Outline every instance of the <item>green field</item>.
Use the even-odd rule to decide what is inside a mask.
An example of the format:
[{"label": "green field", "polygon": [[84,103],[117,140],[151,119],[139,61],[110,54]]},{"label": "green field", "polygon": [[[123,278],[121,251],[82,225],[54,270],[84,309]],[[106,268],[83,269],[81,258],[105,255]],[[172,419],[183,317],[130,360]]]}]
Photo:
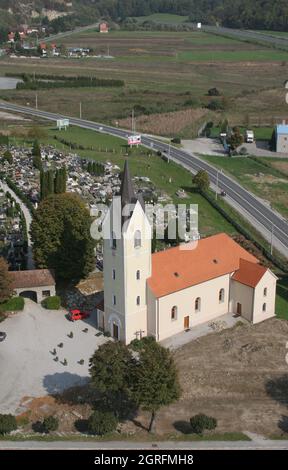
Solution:
[{"label": "green field", "polygon": [[261,159],[245,157],[231,157],[203,156],[204,159],[208,161],[216,167],[223,169],[225,173],[229,174],[249,190],[258,196],[270,202],[273,208],[280,212],[283,216],[288,217],[288,212],[287,200],[288,192],[288,177],[281,173],[271,165],[269,165],[269,159],[266,163],[266,159]]},{"label": "green field", "polygon": [[188,20],[190,18],[187,16],[183,16],[170,14],[158,13],[159,14],[154,14],[147,16],[134,17],[135,20],[139,22],[148,21],[152,21],[157,23],[168,24],[180,24]]},{"label": "green field", "polygon": [[287,277],[280,278],[278,282],[277,283],[277,288],[276,307],[276,313],[279,318],[282,318],[288,320],[288,277],[286,276]]},{"label": "green field", "polygon": [[235,49],[230,51],[188,51],[180,53],[177,57],[179,61],[190,62],[190,61],[201,62],[219,62],[223,61],[234,62],[257,61],[261,62],[278,61],[284,61],[288,60],[288,52],[272,50],[270,49],[258,50],[256,54],[254,50],[239,50]]}]

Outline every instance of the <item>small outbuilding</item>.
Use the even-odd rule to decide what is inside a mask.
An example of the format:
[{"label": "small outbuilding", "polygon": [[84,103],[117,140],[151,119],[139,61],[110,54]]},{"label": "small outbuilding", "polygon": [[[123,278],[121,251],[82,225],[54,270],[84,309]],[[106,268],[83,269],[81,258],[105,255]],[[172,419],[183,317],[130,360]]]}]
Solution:
[{"label": "small outbuilding", "polygon": [[288,125],[284,123],[283,124],[277,125],[276,128],[276,152],[279,153],[284,153],[288,154]]},{"label": "small outbuilding", "polygon": [[55,280],[54,275],[52,271],[47,269],[41,269],[37,270],[17,271],[9,272],[12,279],[12,287],[16,295],[28,298],[40,304],[45,298],[56,295],[55,284]]}]

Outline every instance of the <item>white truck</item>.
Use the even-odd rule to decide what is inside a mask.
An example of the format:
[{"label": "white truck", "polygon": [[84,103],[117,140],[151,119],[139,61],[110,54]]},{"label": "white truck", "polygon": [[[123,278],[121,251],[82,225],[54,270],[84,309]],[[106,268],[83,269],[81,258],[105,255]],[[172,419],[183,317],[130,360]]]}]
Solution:
[{"label": "white truck", "polygon": [[246,142],[249,143],[253,143],[254,141],[254,132],[250,130],[246,130],[245,137]]}]

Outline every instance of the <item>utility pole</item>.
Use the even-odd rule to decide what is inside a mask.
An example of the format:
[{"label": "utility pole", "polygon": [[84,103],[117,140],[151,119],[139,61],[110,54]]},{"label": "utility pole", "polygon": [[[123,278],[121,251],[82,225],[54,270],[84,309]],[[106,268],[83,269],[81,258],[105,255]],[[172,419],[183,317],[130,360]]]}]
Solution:
[{"label": "utility pole", "polygon": [[132,129],[132,135],[135,134],[136,130],[135,121],[134,111],[134,107],[132,110],[132,121],[131,125]]},{"label": "utility pole", "polygon": [[80,106],[79,113],[80,119],[82,119],[82,102],[80,102]]},{"label": "utility pole", "polygon": [[219,170],[217,170],[216,183],[216,192],[215,197],[217,202],[218,196],[219,180]]},{"label": "utility pole", "polygon": [[169,143],[168,152],[168,163],[170,163],[171,148],[171,146]]},{"label": "utility pole", "polygon": [[38,108],[38,94],[36,91],[35,100],[35,104],[37,110]]},{"label": "utility pole", "polygon": [[273,255],[273,251],[274,235],[274,224],[272,224],[271,237],[271,244],[270,251],[271,255]]}]

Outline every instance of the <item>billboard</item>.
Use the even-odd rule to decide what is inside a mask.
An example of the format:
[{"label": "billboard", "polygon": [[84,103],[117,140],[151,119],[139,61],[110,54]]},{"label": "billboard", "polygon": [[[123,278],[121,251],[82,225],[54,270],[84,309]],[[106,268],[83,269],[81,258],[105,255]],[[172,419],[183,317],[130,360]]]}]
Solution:
[{"label": "billboard", "polygon": [[61,120],[57,120],[57,127],[60,131],[63,127],[65,130],[68,126],[69,128],[69,119],[59,119]]},{"label": "billboard", "polygon": [[137,145],[141,144],[141,135],[131,135],[133,136],[128,136],[128,145],[132,146],[133,145]]}]

